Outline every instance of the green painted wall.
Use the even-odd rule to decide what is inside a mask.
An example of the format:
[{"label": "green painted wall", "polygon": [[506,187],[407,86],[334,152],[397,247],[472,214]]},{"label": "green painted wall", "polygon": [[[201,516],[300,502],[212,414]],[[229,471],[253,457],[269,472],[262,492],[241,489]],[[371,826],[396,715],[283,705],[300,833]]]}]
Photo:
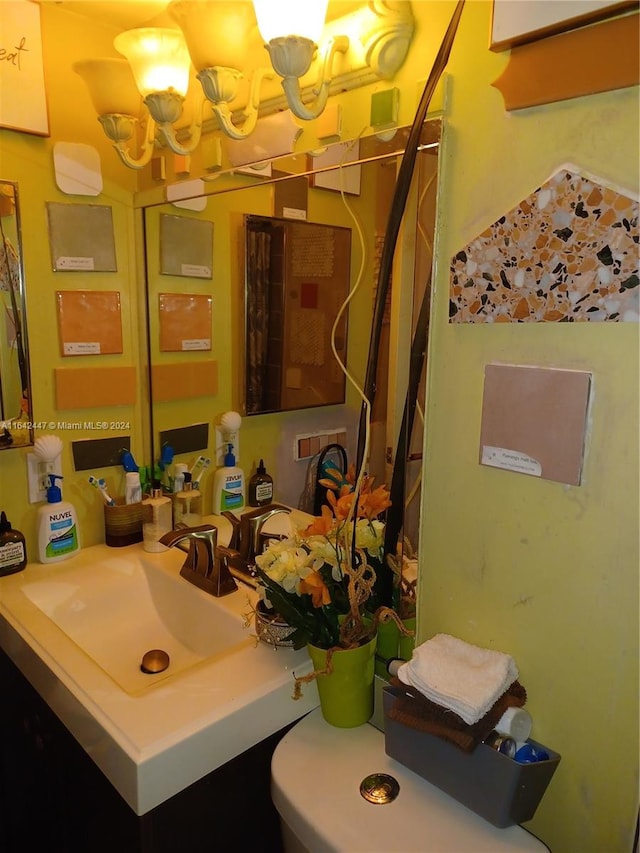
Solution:
[{"label": "green painted wall", "polygon": [[[562,754],[562,762],[530,827],[557,853],[609,853],[631,849],[637,806],[638,717],[638,446],[639,426],[638,325],[634,323],[462,325],[448,325],[448,264],[452,255],[541,184],[567,161],[638,194],[638,90],[633,88],[506,114],[500,93],[490,85],[504,65],[504,57],[485,50],[491,4],[471,3],[466,6],[449,70],[452,82],[442,163],[435,285],[430,346],[422,521],[419,632],[422,640],[442,630],[476,644],[510,652],[517,660],[534,722],[533,736]],[[586,449],[583,486],[572,487],[478,465],[484,367],[489,362],[550,366],[591,371],[594,391]]]},{"label": "green painted wall", "polygon": [[[447,321],[449,257],[568,161],[631,190],[638,188],[638,88],[585,97],[507,115],[493,83],[509,57],[487,51],[491,4],[488,0],[468,1],[447,71],[447,124],[441,171],[440,205],[430,351],[421,553],[420,640],[444,630],[472,642],[512,652],[518,662],[534,720],[534,736],[562,754],[562,763],[530,827],[557,853],[627,853],[631,848],[637,806],[638,722],[638,326],[633,324],[450,326]],[[52,368],[61,364],[54,327],[54,293],[70,280],[50,271],[44,202],[70,200],[55,188],[51,152],[55,140],[88,142],[100,150],[106,189],[97,202],[113,204],[118,256],[123,260],[114,282],[125,304],[125,351],[118,361],[145,370],[139,335],[141,283],[133,202],[136,175],[120,166],[91,111],[84,85],[67,67],[87,55],[112,53],[111,34],[88,27],[76,16],[47,3],[42,9],[47,85],[52,137],[46,140],[0,129],[0,177],[20,182],[35,415],[38,420],[61,420],[53,401]],[[591,370],[595,389],[586,453],[584,485],[574,488],[477,465],[484,365],[492,360]],[[401,89],[400,124],[411,123],[419,93],[455,3],[414,2],[417,30],[411,53],[393,83]],[[1,452],[0,504],[33,543],[36,507],[26,504],[25,450]],[[62,458],[68,497],[76,502],[86,544],[101,541],[101,504],[74,471],[68,446]],[[267,447],[266,458],[276,458],[288,415],[248,419],[243,434],[246,449]],[[368,124],[370,92],[388,87],[385,83],[343,95],[345,138],[357,136]],[[141,384],[138,402],[129,412],[135,451],[145,453],[145,390]],[[312,124],[298,142],[301,151],[315,146]],[[218,413],[235,404],[228,389],[220,394]],[[100,417],[123,419],[122,407],[114,407]],[[84,411],[64,414],[65,419],[94,417]],[[369,299],[362,299],[362,317],[367,317]]]}]

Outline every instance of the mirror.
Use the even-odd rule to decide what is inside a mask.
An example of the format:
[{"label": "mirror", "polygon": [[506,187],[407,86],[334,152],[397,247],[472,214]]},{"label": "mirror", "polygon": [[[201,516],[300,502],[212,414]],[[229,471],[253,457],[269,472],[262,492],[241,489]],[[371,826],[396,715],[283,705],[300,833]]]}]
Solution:
[{"label": "mirror", "polygon": [[30,384],[23,264],[22,257],[18,185],[13,182],[0,180],[0,292],[2,300],[2,318],[0,325],[0,450],[33,444]]},{"label": "mirror", "polygon": [[[145,206],[143,220],[146,251],[146,280],[149,339],[151,448],[153,460],[160,458],[161,433],[207,422],[211,426],[226,409],[242,410],[246,372],[244,284],[247,278],[246,222],[284,221],[290,226],[304,221],[351,232],[349,263],[344,262],[350,289],[358,291],[348,303],[347,367],[358,377],[364,377],[379,264],[400,160],[410,129],[400,127],[392,139],[360,138],[357,165],[323,167],[315,154],[295,154],[271,162],[268,169],[245,169],[219,175],[205,183],[206,195]],[[372,414],[369,474],[388,484],[401,426],[408,380],[410,343],[428,282],[431,267],[436,204],[438,155],[442,126],[440,118],[425,122],[409,201],[394,258],[393,280],[377,360],[377,394]],[[261,432],[276,434],[284,450],[275,455],[280,500],[300,508],[307,462],[294,461],[290,447],[301,422],[312,432],[323,410],[303,408],[281,413],[271,401],[266,408],[270,418],[250,417],[242,425],[241,436],[250,435],[254,445],[261,443]],[[413,434],[408,445],[404,535],[415,551],[418,546],[420,483],[423,426],[420,416],[425,394],[423,370]],[[347,383],[344,405],[327,407],[329,412],[337,411],[350,434],[349,462],[355,462],[355,443],[361,400]],[[180,217],[181,266],[171,265],[163,252],[162,217]],[[220,463],[211,428],[206,452],[214,466]],[[210,254],[203,253],[203,240],[192,224],[201,228],[207,222]],[[241,463],[248,478],[253,460],[242,452]],[[352,166],[360,171],[356,185],[344,176]],[[191,465],[202,450],[176,457]],[[162,327],[173,332],[173,343],[168,347]],[[205,492],[205,506],[212,504]]]},{"label": "mirror", "polygon": [[244,414],[253,415],[343,403],[345,399],[345,375],[336,363],[332,349],[332,340],[337,355],[344,364],[347,359],[347,330],[346,313],[338,314],[349,292],[351,260],[351,232],[349,228],[271,217],[246,215],[244,225],[245,246],[244,377]]}]

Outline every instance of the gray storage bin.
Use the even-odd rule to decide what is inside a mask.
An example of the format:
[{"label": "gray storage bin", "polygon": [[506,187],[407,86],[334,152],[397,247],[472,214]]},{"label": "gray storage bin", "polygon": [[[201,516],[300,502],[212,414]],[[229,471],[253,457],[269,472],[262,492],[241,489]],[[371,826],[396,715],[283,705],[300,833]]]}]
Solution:
[{"label": "gray storage bin", "polygon": [[388,755],[430,782],[497,827],[505,827],[531,820],[560,761],[559,754],[531,739],[529,743],[546,751],[550,755],[549,760],[526,764],[519,763],[485,744],[479,744],[472,753],[466,753],[456,746],[436,736],[411,728],[390,718],[389,713],[395,698],[401,691],[388,685],[382,691],[385,717],[385,750]]}]

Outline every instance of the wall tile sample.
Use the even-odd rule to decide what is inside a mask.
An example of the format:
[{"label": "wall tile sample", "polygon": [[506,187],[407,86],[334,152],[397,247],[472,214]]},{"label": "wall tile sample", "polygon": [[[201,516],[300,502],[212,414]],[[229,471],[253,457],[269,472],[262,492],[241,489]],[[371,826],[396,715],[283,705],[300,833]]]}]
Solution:
[{"label": "wall tile sample", "polygon": [[56,291],[58,330],[62,356],[111,354],[123,352],[120,294],[118,291]]},{"label": "wall tile sample", "polygon": [[637,322],[640,318],[638,202],[620,192],[563,168],[548,181],[479,235],[452,258],[450,270],[450,323],[622,321]]},{"label": "wall tile sample", "polygon": [[587,416],[592,376],[589,372],[527,365],[487,364],[485,368],[479,459],[480,464],[572,485],[580,485],[587,432]]}]

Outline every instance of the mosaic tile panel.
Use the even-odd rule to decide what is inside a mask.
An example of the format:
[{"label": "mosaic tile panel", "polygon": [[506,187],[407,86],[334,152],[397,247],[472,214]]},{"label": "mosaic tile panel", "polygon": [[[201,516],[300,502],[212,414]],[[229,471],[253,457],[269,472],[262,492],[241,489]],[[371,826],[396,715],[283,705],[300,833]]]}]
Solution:
[{"label": "mosaic tile panel", "polygon": [[623,321],[636,322],[640,321],[640,299],[638,202],[612,189],[564,168],[513,209],[479,235],[452,258],[450,270],[450,323]]}]

